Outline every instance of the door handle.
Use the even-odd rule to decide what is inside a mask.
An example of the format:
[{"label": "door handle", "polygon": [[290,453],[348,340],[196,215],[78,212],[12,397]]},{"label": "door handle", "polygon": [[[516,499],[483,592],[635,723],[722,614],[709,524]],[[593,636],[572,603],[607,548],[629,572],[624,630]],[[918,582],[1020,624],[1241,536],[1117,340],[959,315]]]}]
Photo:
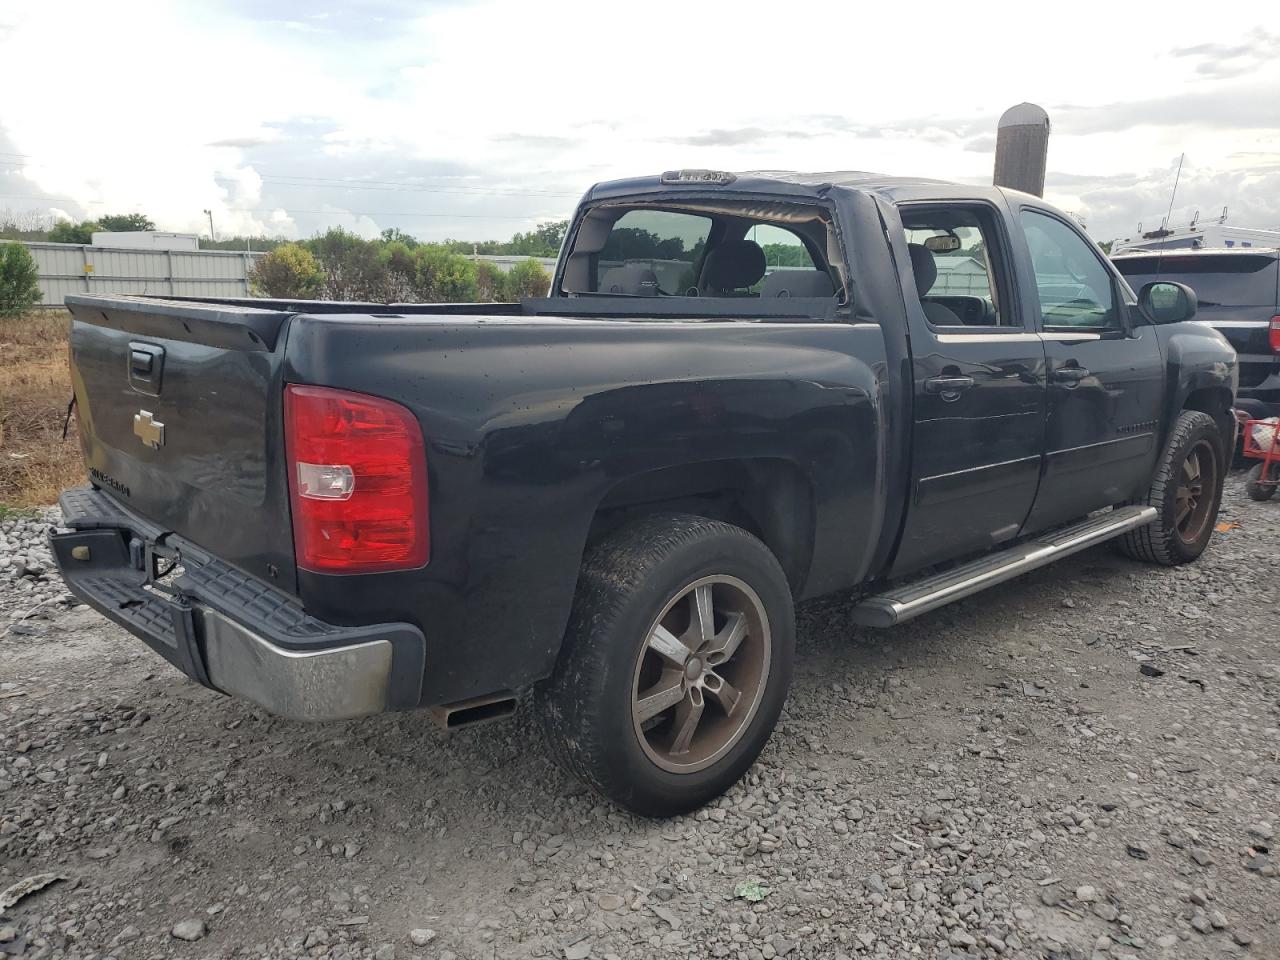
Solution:
[{"label": "door handle", "polygon": [[953,401],[959,398],[961,393],[975,386],[975,379],[970,376],[938,376],[926,380],[924,384],[926,393],[938,395],[945,401]]},{"label": "door handle", "polygon": [[1072,386],[1077,385],[1091,375],[1088,369],[1073,365],[1058,368],[1052,372],[1051,378],[1056,382],[1060,382]]}]

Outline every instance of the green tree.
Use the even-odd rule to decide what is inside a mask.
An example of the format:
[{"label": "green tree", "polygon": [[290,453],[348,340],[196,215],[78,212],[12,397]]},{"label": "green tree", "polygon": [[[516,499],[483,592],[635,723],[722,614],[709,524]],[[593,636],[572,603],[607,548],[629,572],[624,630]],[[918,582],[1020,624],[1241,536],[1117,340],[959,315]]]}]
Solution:
[{"label": "green tree", "polygon": [[102,216],[98,221],[100,230],[112,232],[127,232],[150,231],[156,230],[156,225],[151,219],[140,213],[132,213]]},{"label": "green tree", "polygon": [[289,242],[286,238],[261,235],[236,235],[226,236],[214,241],[202,236],[199,241],[200,250],[214,250],[262,252],[268,252]]},{"label": "green tree", "polygon": [[250,278],[255,294],[278,299],[314,299],[324,287],[325,275],[311,252],[298,244],[290,243],[278,247],[257,260],[250,273]]},{"label": "green tree", "polygon": [[441,244],[451,252],[466,255],[478,254],[491,255],[519,255],[545,257],[556,257],[569,227],[569,220],[544,223],[529,233],[516,233],[510,240],[504,241],[491,240],[473,241],[447,239]]},{"label": "green tree", "polygon": [[1106,241],[1102,242],[1099,242],[1098,245],[1105,255],[1109,256],[1111,252],[1112,246],[1114,241]]},{"label": "green tree", "polygon": [[16,242],[0,244],[0,316],[9,317],[19,315],[40,302],[42,298],[35,261],[25,246]]},{"label": "green tree", "polygon": [[397,227],[382,229],[380,236],[381,242],[385,244],[398,243],[402,244],[410,249],[416,248],[420,242],[417,238],[405,232]]},{"label": "green tree", "polygon": [[548,295],[551,277],[536,260],[530,259],[519,262],[506,274],[506,299],[515,300],[528,297],[544,297]]},{"label": "green tree", "polygon": [[71,221],[60,221],[50,230],[48,238],[51,242],[81,244],[89,244],[92,240],[92,233],[96,230],[101,229],[98,223],[94,221],[84,221],[80,223],[75,223]]},{"label": "green tree", "polygon": [[769,243],[763,245],[767,265],[773,267],[796,268],[803,268],[812,267],[812,260],[806,249],[802,245],[785,243]]}]

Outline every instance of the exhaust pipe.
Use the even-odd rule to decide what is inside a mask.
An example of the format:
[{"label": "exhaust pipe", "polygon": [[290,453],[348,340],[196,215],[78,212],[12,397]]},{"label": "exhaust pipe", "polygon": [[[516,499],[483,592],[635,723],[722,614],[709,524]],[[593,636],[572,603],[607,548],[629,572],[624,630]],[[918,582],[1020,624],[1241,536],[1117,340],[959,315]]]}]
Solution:
[{"label": "exhaust pipe", "polygon": [[430,712],[433,719],[440,728],[450,730],[505,718],[513,714],[516,706],[515,696],[506,690],[492,694],[431,707]]}]

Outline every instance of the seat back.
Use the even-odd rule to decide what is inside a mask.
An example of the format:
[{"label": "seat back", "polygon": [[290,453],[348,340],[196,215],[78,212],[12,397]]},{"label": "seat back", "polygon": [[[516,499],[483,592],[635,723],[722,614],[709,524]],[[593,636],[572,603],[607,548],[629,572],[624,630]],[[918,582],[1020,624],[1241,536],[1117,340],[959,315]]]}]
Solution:
[{"label": "seat back", "polygon": [[829,297],[834,295],[834,287],[830,276],[824,271],[813,269],[776,270],[765,278],[760,294],[762,298],[774,298]]},{"label": "seat back", "polygon": [[657,274],[648,266],[640,263],[630,263],[608,270],[602,275],[598,287],[599,292],[632,295],[655,296],[659,295]]},{"label": "seat back", "polygon": [[720,243],[707,254],[702,276],[703,287],[712,294],[727,294],[753,286],[763,278],[766,270],[766,260],[762,247],[754,241],[743,239]]}]

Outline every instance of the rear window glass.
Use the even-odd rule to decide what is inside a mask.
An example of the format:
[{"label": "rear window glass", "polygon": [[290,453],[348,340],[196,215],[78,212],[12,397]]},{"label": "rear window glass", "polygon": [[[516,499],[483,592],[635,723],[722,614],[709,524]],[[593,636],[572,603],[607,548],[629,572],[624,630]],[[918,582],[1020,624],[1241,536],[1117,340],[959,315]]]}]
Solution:
[{"label": "rear window glass", "polygon": [[1196,256],[1174,255],[1121,258],[1112,261],[1136,292],[1147,283],[1159,279],[1184,283],[1193,289],[1203,306],[1275,306],[1277,302],[1277,282],[1278,260],[1273,257],[1254,255],[1215,255]]},{"label": "rear window glass", "polygon": [[[637,276],[640,283],[656,283],[657,290],[652,293],[675,294],[696,284],[694,266],[701,256],[711,224],[710,219],[696,215],[657,210],[633,210],[623,215],[613,226],[598,259],[596,289],[607,293],[615,286],[618,292],[631,292],[631,280]],[[652,280],[648,275],[645,270],[652,271]]]}]

